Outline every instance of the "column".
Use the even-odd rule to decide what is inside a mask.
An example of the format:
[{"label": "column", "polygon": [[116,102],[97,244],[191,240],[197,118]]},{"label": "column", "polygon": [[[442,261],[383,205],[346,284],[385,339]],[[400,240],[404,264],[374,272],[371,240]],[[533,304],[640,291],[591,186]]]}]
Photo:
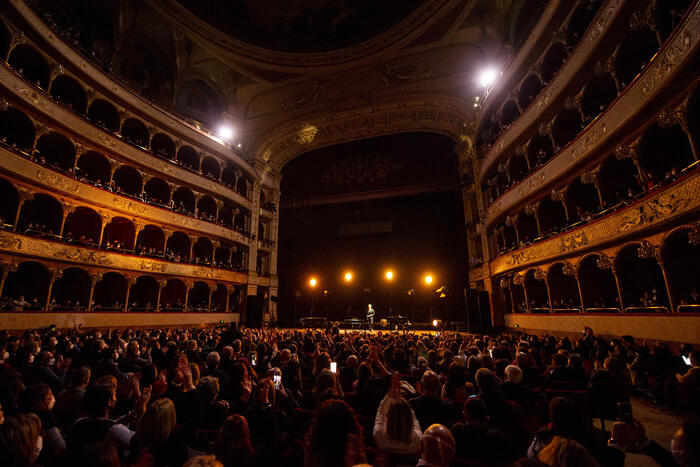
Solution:
[{"label": "column", "polygon": [[577,269],[576,268],[574,276],[576,280],[578,289],[581,306],[581,313],[585,313],[585,307],[584,296],[582,290],[582,286],[579,278],[579,274]]},{"label": "column", "polygon": [[136,283],[136,277],[131,276],[127,276],[126,278],[127,282],[127,286],[126,295],[125,299],[124,312],[127,312],[129,307],[129,303],[131,287]]},{"label": "column", "polygon": [[516,312],[516,309],[513,296],[512,289],[512,283],[509,279],[508,285],[508,289],[510,297],[511,305],[511,309],[513,314],[517,313]]},{"label": "column", "polygon": [[221,246],[221,243],[217,241],[216,243],[212,242],[212,249],[211,262],[211,266],[214,267],[215,262],[216,252],[217,248]]},{"label": "column", "polygon": [[101,248],[104,235],[105,229],[108,224],[110,220],[110,216],[100,213],[101,222],[101,226],[99,239],[97,243],[99,248],[100,246]]},{"label": "column", "polygon": [[10,272],[15,272],[19,266],[14,262],[12,263],[6,263],[2,264],[2,272],[0,275],[0,297],[2,296],[2,292],[7,278]]},{"label": "column", "polygon": [[75,208],[75,207],[70,205],[64,204],[64,209],[62,215],[62,219],[59,234],[60,237],[63,237],[65,224],[67,217],[70,213],[74,212]]},{"label": "column", "polygon": [[208,283],[209,287],[208,303],[207,310],[209,312],[211,312],[211,308],[212,298],[215,288],[215,286]]},{"label": "column", "polygon": [[163,228],[162,230],[164,234],[163,255],[164,260],[166,257],[167,245],[168,241],[174,232],[172,230]]},{"label": "column", "polygon": [[22,207],[27,200],[32,200],[34,196],[31,192],[22,188],[18,188],[17,193],[18,191],[18,204],[17,209],[15,215],[13,227],[13,231],[18,231],[18,225]]},{"label": "column", "polygon": [[[657,250],[657,261],[661,269],[666,289],[669,302],[670,312],[672,313],[676,311],[675,302],[673,298],[672,292],[673,292],[669,278],[669,275],[662,260],[661,256]],[[2,290],[0,287],[0,291]]]},{"label": "column", "polygon": [[50,280],[49,284],[44,308],[46,311],[50,311],[49,307],[51,302],[51,298],[54,282],[62,276],[62,270],[55,268],[49,268],[48,271]]},{"label": "column", "polygon": [[612,268],[612,272],[615,279],[619,302],[620,302],[620,312],[623,313],[625,312],[625,307],[624,307],[622,291],[619,278],[616,270],[614,266]]},{"label": "column", "polygon": [[231,287],[228,285],[226,285],[226,295],[224,312],[229,313],[230,311],[229,309],[230,303]]},{"label": "column", "polygon": [[550,313],[554,312],[553,302],[552,302],[550,286],[549,285],[548,276],[545,272],[545,276],[544,280],[547,292],[549,305],[550,309]]},{"label": "column", "polygon": [[161,293],[163,289],[167,284],[167,280],[161,279],[157,281],[158,287],[157,297],[156,302],[156,312],[160,312]]},{"label": "column", "polygon": [[194,243],[195,243],[192,238],[188,234],[188,238],[190,242],[189,259],[189,263],[194,263],[194,259],[193,254]]},{"label": "column", "polygon": [[526,309],[527,313],[531,313],[530,303],[529,300],[526,286],[524,277],[523,276],[522,284],[520,284],[523,290],[524,294]]},{"label": "column", "polygon": [[[250,223],[248,228],[252,239],[257,239],[258,229],[258,221],[260,209],[260,197],[261,185],[258,181],[253,184],[252,203],[252,210]],[[257,241],[250,241],[247,267],[249,276],[252,275],[256,275],[257,255]]]},{"label": "column", "polygon": [[184,310],[182,311],[188,311],[189,306],[188,305],[188,299],[190,290],[193,285],[191,281],[184,281],[185,286],[186,290],[185,293],[184,306]]},{"label": "column", "polygon": [[90,274],[91,282],[89,296],[88,300],[87,311],[92,311],[93,306],[92,306],[94,291],[97,282],[101,280],[102,278],[102,274],[98,273],[94,274]]}]

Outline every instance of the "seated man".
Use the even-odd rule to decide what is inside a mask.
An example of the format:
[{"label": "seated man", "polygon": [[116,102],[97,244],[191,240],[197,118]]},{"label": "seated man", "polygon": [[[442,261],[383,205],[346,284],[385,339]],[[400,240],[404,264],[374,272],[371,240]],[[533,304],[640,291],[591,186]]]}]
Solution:
[{"label": "seated man", "polygon": [[493,428],[489,426],[486,406],[479,398],[471,398],[464,404],[464,423],[460,422],[454,424],[451,431],[456,441],[456,453],[457,457],[486,462],[491,461],[509,462],[515,457],[513,444],[509,437],[500,430]]},{"label": "seated man", "polygon": [[455,457],[455,440],[451,433],[445,426],[438,424],[432,424],[424,433],[421,442],[421,456],[417,466],[444,467],[451,465]]},{"label": "seated man", "polygon": [[436,423],[447,426],[451,426],[455,418],[456,410],[454,406],[451,402],[440,399],[441,386],[439,376],[434,372],[429,370],[424,373],[420,383],[421,395],[411,400],[410,404],[423,430]]}]

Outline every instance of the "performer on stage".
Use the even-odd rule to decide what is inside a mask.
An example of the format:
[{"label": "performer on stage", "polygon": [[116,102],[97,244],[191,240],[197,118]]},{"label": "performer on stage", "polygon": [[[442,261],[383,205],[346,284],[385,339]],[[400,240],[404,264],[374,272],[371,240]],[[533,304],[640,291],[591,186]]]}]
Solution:
[{"label": "performer on stage", "polygon": [[368,304],[367,317],[370,332],[373,328],[373,321],[375,313],[375,310],[373,309],[371,304]]}]

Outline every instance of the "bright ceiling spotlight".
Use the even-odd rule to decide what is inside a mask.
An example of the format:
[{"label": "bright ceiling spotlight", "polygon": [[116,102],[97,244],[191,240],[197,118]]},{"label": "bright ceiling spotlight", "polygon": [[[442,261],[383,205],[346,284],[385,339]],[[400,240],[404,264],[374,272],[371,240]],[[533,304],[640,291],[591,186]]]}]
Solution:
[{"label": "bright ceiling spotlight", "polygon": [[386,279],[388,280],[392,280],[394,276],[394,275],[393,271],[389,270],[390,271],[386,271],[385,276]]},{"label": "bright ceiling spotlight", "polygon": [[218,134],[221,138],[225,140],[229,140],[233,138],[234,133],[233,129],[229,126],[225,125],[223,125],[218,128]]},{"label": "bright ceiling spotlight", "polygon": [[434,327],[437,327],[438,325],[438,320],[434,319],[432,323]]},{"label": "bright ceiling spotlight", "polygon": [[424,279],[424,280],[426,284],[431,284],[433,281],[433,277],[430,275],[426,275]]},{"label": "bright ceiling spotlight", "polygon": [[495,67],[489,67],[482,70],[479,75],[479,85],[483,88],[487,88],[493,84],[497,78],[499,73]]},{"label": "bright ceiling spotlight", "polygon": [[312,278],[309,280],[309,284],[312,288],[316,287],[317,283],[318,283],[316,278]]},{"label": "bright ceiling spotlight", "polygon": [[240,143],[238,143],[237,146],[237,148],[240,148],[238,149],[242,148],[242,144]]},{"label": "bright ceiling spotlight", "polygon": [[346,282],[350,282],[352,279],[353,278],[352,273],[348,272],[347,272],[344,277],[344,278]]}]

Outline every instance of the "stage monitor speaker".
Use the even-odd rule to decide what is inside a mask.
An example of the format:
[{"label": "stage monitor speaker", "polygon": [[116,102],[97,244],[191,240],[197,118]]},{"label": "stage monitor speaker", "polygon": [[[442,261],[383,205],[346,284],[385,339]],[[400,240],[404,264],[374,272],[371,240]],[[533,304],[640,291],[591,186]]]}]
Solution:
[{"label": "stage monitor speaker", "polygon": [[489,297],[488,292],[474,289],[467,289],[467,325],[470,332],[487,332],[492,328]]},{"label": "stage monitor speaker", "polygon": [[262,310],[263,302],[262,298],[257,295],[248,295],[247,297],[246,316],[245,323],[248,328],[260,328],[262,325]]}]

